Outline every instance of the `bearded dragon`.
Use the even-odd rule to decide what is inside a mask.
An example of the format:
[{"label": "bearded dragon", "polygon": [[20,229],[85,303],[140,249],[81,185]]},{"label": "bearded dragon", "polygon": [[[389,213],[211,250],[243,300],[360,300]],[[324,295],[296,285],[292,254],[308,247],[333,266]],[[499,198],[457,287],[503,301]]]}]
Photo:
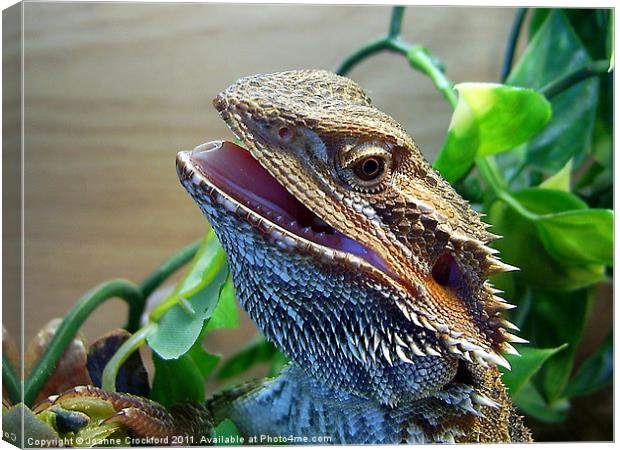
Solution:
[{"label": "bearded dragon", "polygon": [[90,387],[77,388],[40,407],[44,408],[71,397],[88,396],[107,400],[118,412],[104,422],[120,422],[135,434],[145,436],[208,435],[223,418],[230,418],[244,436],[299,437],[314,442],[388,444],[434,442],[531,442],[531,435],[511,403],[497,366],[510,366],[501,353],[518,353],[509,342],[526,342],[510,332],[517,328],[500,315],[512,306],[499,297],[488,277],[515,268],[502,262],[488,244],[497,238],[480,217],[426,161],[413,140],[395,120],[374,107],[362,88],[351,80],[325,71],[301,70],[242,78],[214,99],[215,108],[245,147],[218,140],[177,155],[177,171],[181,182],[205,214],[225,250],[239,302],[262,333],[292,360],[278,377],[249,383],[217,395],[204,404],[167,410],[153,401]]},{"label": "bearded dragon", "polygon": [[413,140],[394,119],[375,108],[362,88],[352,80],[318,69],[250,76],[239,80],[214,99],[214,106],[246,149],[229,142],[213,142],[177,156],[177,169],[181,182],[209,220],[226,252],[239,301],[261,332],[293,361],[278,378],[211,399],[210,405],[216,420],[228,416],[245,435],[328,436],[336,443],[505,442],[531,440],[502,383],[498,365],[510,367],[502,353],[518,353],[509,342],[525,342],[510,332],[517,328],[501,316],[502,311],[514,307],[503,300],[487,278],[491,275],[516,269],[500,261],[489,243],[497,238],[479,216],[427,162]]}]

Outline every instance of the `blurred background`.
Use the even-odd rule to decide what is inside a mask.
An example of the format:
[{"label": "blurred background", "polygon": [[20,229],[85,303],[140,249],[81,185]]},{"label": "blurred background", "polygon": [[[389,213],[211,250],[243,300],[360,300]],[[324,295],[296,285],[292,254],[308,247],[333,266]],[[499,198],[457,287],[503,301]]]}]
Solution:
[{"label": "blurred background", "polygon": [[[206,223],[196,206],[178,182],[174,166],[175,153],[209,140],[233,137],[210,104],[212,97],[239,77],[251,74],[303,68],[333,69],[351,51],[386,32],[391,8],[382,6],[328,6],[82,3],[25,3],[24,10],[25,169],[25,336],[26,343],[47,321],[66,312],[84,292],[103,281],[119,277],[139,281],[169,255],[204,234]],[[453,82],[476,81],[497,82],[507,38],[515,11],[510,8],[452,8],[408,7],[403,24],[403,39],[429,47],[444,63]],[[349,75],[367,89],[375,104],[403,124],[430,160],[442,145],[451,115],[450,106],[434,89],[430,80],[409,68],[404,58],[382,53],[359,65]],[[568,425],[535,425],[535,438],[576,439],[575,426],[591,440],[612,440],[610,387],[594,400],[583,400],[587,414],[576,403]],[[209,336],[206,348],[226,355],[236,351],[257,332],[243,312],[240,329],[218,331]],[[118,300],[104,304],[88,321],[83,331],[90,340],[124,323],[125,305]],[[611,322],[609,311],[600,310],[600,321]],[[10,332],[18,334],[17,323],[4,323]],[[601,341],[594,333],[593,346]]]}]

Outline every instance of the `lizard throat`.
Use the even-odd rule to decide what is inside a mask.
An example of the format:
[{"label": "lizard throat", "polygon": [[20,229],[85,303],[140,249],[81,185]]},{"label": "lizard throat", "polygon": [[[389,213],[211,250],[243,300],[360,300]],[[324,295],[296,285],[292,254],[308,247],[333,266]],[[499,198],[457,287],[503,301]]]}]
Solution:
[{"label": "lizard throat", "polygon": [[[192,151],[189,160],[193,170],[201,175],[203,179],[192,179],[195,185],[205,181],[229,197],[232,201],[223,200],[223,205],[232,213],[236,213],[239,206],[243,206],[259,216],[262,220],[280,227],[298,239],[361,258],[377,269],[388,275],[393,276],[381,257],[373,251],[330,226],[285,189],[249,152],[237,145],[227,141],[217,141],[201,145]],[[252,221],[247,219],[253,226],[260,226]]]}]

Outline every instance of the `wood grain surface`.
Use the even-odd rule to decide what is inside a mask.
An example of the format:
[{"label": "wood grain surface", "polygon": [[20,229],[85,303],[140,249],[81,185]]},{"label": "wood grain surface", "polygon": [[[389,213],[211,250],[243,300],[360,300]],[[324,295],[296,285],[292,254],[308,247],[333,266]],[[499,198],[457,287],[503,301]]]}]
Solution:
[{"label": "wood grain surface", "polygon": [[[166,257],[201,235],[207,226],[197,207],[177,182],[174,163],[176,152],[215,138],[232,136],[209,103],[214,95],[240,76],[297,68],[334,68],[347,53],[386,32],[391,8],[367,6],[295,6],[182,4],[64,3],[26,3],[24,11],[25,127],[25,334],[27,339],[48,320],[65,313],[84,292],[103,281],[118,277],[139,281]],[[438,8],[410,8],[406,10],[403,38],[424,44],[443,60],[453,81],[497,81],[506,38],[514,11],[510,9]],[[374,57],[356,68],[350,75],[367,89],[377,105],[403,123],[430,158],[440,146],[450,118],[450,108],[425,77],[410,69],[403,57],[387,54]],[[87,323],[84,331],[90,339],[124,322],[125,309],[118,300],[102,307]],[[242,329],[213,335],[210,347],[225,352],[242,344],[255,330],[245,317]]]}]

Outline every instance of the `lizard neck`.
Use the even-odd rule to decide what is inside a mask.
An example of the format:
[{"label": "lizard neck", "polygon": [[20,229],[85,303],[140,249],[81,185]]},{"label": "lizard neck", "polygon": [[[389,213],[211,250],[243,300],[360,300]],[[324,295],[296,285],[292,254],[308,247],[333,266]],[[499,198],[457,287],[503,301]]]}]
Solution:
[{"label": "lizard neck", "polygon": [[[227,414],[245,437],[258,436],[264,441],[256,443],[265,445],[275,442],[267,440],[283,436],[297,438],[307,438],[310,444],[331,443],[354,444],[393,444],[402,442],[394,430],[399,429],[397,415],[384,417],[391,409],[380,404],[342,391],[327,388],[305,373],[300,367],[293,363],[283,370],[280,376],[272,380],[267,381],[258,389],[232,402],[229,406]],[[269,411],[257,417],[256,411]]]},{"label": "lizard neck", "polygon": [[[471,399],[475,392],[470,386],[452,382],[441,391],[429,397],[412,401],[393,407],[335,389],[327,388],[293,362],[277,378],[263,382],[262,385],[239,397],[227,405],[226,416],[232,420],[246,438],[255,436],[260,440],[254,443],[266,445],[276,443],[278,438],[308,439],[292,443],[384,444],[458,442],[480,439],[479,436],[468,435],[467,431],[486,422],[489,433],[485,438],[492,442],[506,441],[517,436],[510,436],[507,425],[489,426],[490,422],[480,413],[472,416]],[[486,414],[509,416],[512,412],[505,409],[494,412],[485,407]],[[259,415],[256,411],[264,411],[269,413]]]},{"label": "lizard neck", "polygon": [[[241,225],[232,216],[206,206],[206,214],[217,215],[216,220],[212,220],[213,227],[227,253],[238,299],[241,305],[264,335],[311,377],[326,388],[349,393],[381,404],[390,405],[425,397],[439,390],[455,376],[458,361],[441,355],[403,360],[397,355],[405,350],[395,348],[412,332],[412,325],[377,288],[355,272],[323,267],[313,258],[291,253],[284,257],[281,247],[266,240],[260,232],[250,227],[245,228],[238,233],[230,232]],[[385,314],[386,308],[393,308],[392,314]],[[415,329],[415,333],[424,333],[424,329]]]}]

